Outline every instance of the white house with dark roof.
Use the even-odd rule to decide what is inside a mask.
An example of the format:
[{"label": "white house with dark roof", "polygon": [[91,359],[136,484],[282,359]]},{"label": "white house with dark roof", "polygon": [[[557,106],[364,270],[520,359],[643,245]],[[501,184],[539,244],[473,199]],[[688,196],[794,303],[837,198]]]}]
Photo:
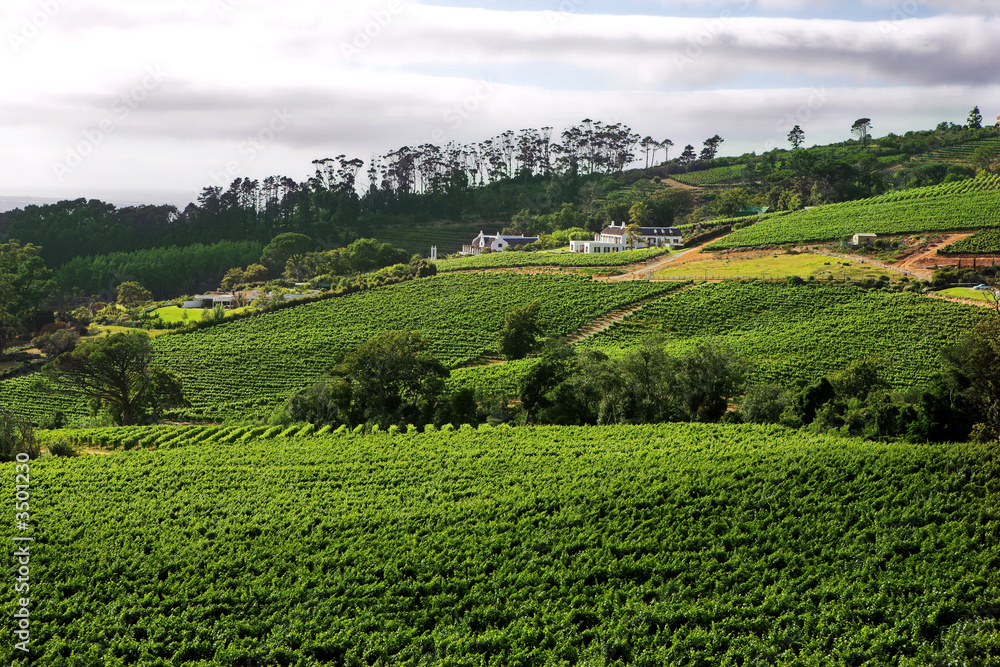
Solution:
[{"label": "white house with dark roof", "polygon": [[[615,252],[631,249],[628,242],[627,227],[624,223],[618,224],[613,223],[600,233],[596,234],[593,241],[572,241],[570,245],[571,251],[592,254]],[[633,248],[662,247],[679,247],[683,245],[683,238],[679,229],[668,227],[640,227]]]},{"label": "white house with dark roof", "polygon": [[479,255],[484,253],[497,252],[501,252],[511,247],[525,245],[537,242],[540,237],[529,237],[517,235],[502,235],[498,233],[494,235],[486,235],[481,231],[479,235],[469,244],[463,246],[462,255]]}]

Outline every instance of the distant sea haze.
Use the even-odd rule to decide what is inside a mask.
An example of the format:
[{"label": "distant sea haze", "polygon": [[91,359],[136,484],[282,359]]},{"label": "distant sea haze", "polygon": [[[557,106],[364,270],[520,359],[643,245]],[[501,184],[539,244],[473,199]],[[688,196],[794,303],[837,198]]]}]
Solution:
[{"label": "distant sea haze", "polygon": [[0,213],[32,205],[39,205],[50,204],[65,200],[72,200],[84,197],[88,199],[96,199],[113,204],[119,207],[145,205],[173,204],[182,210],[189,203],[195,201],[198,193],[172,192],[147,192],[136,191],[132,192],[114,192],[60,196],[40,196],[0,195]]}]

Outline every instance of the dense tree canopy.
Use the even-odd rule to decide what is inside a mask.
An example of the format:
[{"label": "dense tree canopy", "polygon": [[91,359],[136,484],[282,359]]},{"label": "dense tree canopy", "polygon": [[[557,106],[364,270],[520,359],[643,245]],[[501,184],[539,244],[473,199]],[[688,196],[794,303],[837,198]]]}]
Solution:
[{"label": "dense tree canopy", "polygon": [[35,329],[35,317],[45,301],[52,293],[55,287],[51,272],[40,255],[40,248],[29,243],[22,246],[16,239],[0,245],[0,354],[15,336],[30,333]]},{"label": "dense tree canopy", "polygon": [[537,300],[523,306],[513,308],[504,315],[504,324],[499,335],[498,350],[504,358],[511,360],[524,358],[538,347],[539,337],[543,332],[538,320],[541,302]]}]

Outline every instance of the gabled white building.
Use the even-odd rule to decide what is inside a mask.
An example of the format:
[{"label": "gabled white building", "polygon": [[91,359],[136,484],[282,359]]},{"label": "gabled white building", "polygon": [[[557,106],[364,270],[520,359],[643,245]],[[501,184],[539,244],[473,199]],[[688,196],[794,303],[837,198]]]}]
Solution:
[{"label": "gabled white building", "polygon": [[[570,245],[571,251],[592,254],[615,252],[631,249],[628,242],[627,227],[624,223],[618,224],[613,223],[599,234],[596,234],[593,241],[572,241]],[[660,247],[670,247],[674,248],[683,246],[683,238],[679,229],[664,227],[640,227],[638,231],[638,236],[635,240],[633,248]]]},{"label": "gabled white building", "polygon": [[540,237],[531,237],[508,235],[502,235],[498,233],[494,235],[486,235],[481,231],[479,235],[469,244],[463,246],[462,255],[478,255],[491,252],[501,252],[510,247],[530,244],[538,241]]}]

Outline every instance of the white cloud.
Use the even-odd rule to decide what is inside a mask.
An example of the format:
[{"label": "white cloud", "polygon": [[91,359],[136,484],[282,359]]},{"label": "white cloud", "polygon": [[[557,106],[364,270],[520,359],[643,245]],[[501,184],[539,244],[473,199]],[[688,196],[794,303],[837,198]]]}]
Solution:
[{"label": "white cloud", "polygon": [[[855,117],[872,116],[876,132],[932,127],[942,120],[961,121],[975,103],[989,119],[1000,106],[1000,89],[990,54],[1000,39],[1000,22],[994,18],[946,16],[879,23],[739,17],[707,19],[492,11],[426,6],[403,0],[259,2],[254,0],[171,0],[123,4],[106,0],[52,0],[57,8],[18,50],[11,48],[6,36],[21,32],[40,7],[35,0],[12,0],[0,9],[0,85],[6,93],[0,109],[0,184],[10,193],[117,186],[197,189],[235,160],[242,175],[261,177],[277,172],[304,179],[314,158],[345,153],[365,158],[409,143],[480,140],[503,130],[549,125],[560,128],[586,117],[627,123],[641,133],[697,144],[717,132],[728,138],[723,150],[741,152],[784,140],[778,121],[800,112],[808,141],[844,139]],[[52,168],[109,120],[114,124],[77,169],[57,180]],[[276,110],[287,110],[295,119],[260,150],[240,151],[267,126]],[[829,88],[820,106],[811,88],[744,89],[747,76],[772,81],[808,81]],[[145,87],[150,69],[162,73],[162,82]],[[736,85],[741,90],[702,90]],[[859,89],[839,87],[853,81]]]}]

